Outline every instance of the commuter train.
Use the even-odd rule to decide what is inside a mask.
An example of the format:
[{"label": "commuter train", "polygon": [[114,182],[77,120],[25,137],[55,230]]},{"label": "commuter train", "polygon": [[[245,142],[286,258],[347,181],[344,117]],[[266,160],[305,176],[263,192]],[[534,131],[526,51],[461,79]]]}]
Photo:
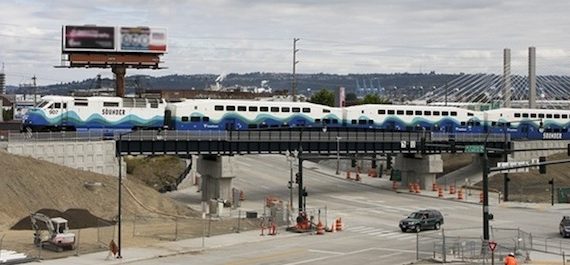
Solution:
[{"label": "commuter train", "polygon": [[389,131],[415,131],[444,132],[450,134],[473,133],[507,133],[514,139],[570,139],[570,111],[564,110],[534,109],[512,109],[506,108],[484,111],[474,111],[455,107],[439,106],[393,105],[362,105],[338,108],[304,102],[294,102],[235,100],[189,99],[179,102],[169,102],[159,99],[104,97],[77,98],[58,96],[45,96],[38,106],[30,111],[23,121],[23,128],[34,131],[75,130],[125,130],[148,129],[193,130],[268,130],[309,128],[352,129],[371,129]]}]

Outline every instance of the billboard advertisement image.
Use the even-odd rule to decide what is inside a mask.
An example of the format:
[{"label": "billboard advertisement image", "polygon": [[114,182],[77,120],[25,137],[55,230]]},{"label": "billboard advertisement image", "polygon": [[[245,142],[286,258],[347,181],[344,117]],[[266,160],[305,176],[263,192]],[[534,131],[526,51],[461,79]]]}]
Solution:
[{"label": "billboard advertisement image", "polygon": [[115,27],[87,26],[64,26],[63,31],[63,51],[115,51]]},{"label": "billboard advertisement image", "polygon": [[120,27],[118,42],[119,40],[118,51],[121,52],[131,52],[154,53],[165,53],[167,50],[166,39],[167,41],[166,29],[162,28],[136,27]]}]

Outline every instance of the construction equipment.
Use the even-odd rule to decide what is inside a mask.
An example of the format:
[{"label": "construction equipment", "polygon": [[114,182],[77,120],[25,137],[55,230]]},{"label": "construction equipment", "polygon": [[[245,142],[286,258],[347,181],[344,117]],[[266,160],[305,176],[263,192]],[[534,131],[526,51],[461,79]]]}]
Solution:
[{"label": "construction equipment", "polygon": [[51,250],[59,252],[66,250],[73,250],[75,247],[75,234],[69,231],[68,222],[66,219],[59,217],[51,218],[41,213],[32,213],[30,216],[33,230],[34,228],[34,245]]}]

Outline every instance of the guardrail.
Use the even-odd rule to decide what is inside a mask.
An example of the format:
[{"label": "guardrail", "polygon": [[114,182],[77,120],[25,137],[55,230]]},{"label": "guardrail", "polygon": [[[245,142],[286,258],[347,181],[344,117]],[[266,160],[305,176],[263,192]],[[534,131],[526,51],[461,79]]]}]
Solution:
[{"label": "guardrail", "polygon": [[504,134],[478,134],[480,133],[466,134],[433,133],[417,132],[392,132],[370,131],[307,131],[292,130],[274,131],[255,130],[241,131],[222,131],[216,130],[194,131],[176,131],[166,130],[158,131],[142,130],[140,131],[106,133],[98,131],[54,132],[12,133],[8,134],[8,141],[16,142],[29,141],[82,141],[119,140],[153,141],[166,140],[193,140],[216,141],[231,141],[235,142],[246,141],[262,141],[266,142],[279,141],[328,142],[392,142],[411,141],[420,142],[423,137],[427,142],[455,140],[457,142],[485,142],[504,142]]}]

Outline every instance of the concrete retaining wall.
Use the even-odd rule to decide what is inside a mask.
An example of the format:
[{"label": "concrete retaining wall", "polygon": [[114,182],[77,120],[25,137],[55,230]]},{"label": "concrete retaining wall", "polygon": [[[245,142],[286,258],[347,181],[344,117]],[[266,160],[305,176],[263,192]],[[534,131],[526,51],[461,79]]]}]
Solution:
[{"label": "concrete retaining wall", "polygon": [[[36,142],[9,142],[7,148],[9,153],[25,156],[29,156],[34,158],[77,169],[94,172],[107,175],[118,176],[118,161],[115,155],[115,141],[38,141]],[[126,176],[126,164],[123,162],[122,166],[123,176]]]}]

